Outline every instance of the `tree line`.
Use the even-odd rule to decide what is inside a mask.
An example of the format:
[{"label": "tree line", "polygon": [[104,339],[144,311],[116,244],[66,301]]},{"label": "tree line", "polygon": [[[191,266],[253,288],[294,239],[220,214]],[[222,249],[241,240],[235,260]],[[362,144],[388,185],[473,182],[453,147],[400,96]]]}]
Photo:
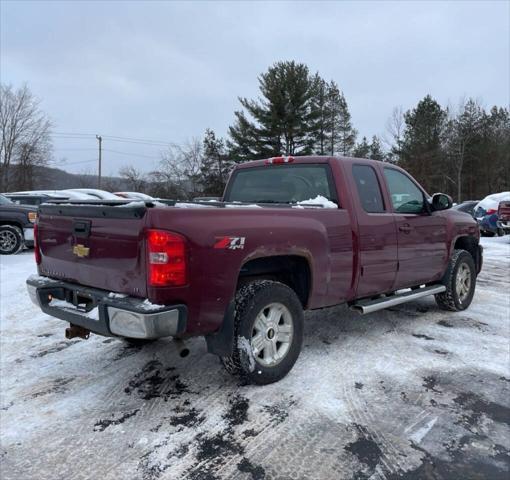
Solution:
[{"label": "tree line", "polygon": [[[508,107],[483,108],[482,102],[472,98],[463,99],[456,107],[442,106],[428,94],[414,106],[406,111],[399,107],[394,109],[387,122],[383,136],[360,137],[354,127],[345,95],[334,80],[325,81],[318,73],[311,73],[306,65],[292,61],[276,62],[258,77],[260,95],[257,99],[239,98],[240,108],[234,112],[234,119],[225,139],[217,136],[214,131],[207,129],[203,138],[193,138],[184,145],[173,146],[162,152],[160,161],[152,172],[144,173],[133,164],[124,166],[119,172],[133,190],[142,191],[159,197],[184,198],[221,195],[232,167],[239,162],[282,155],[334,155],[359,157],[394,163],[406,169],[431,193],[438,191],[448,193],[457,201],[483,198],[487,194],[510,189],[510,115]],[[18,90],[2,86],[0,112],[2,134],[0,178],[3,192],[13,185],[28,184],[27,173],[32,165],[44,164],[51,156],[50,123],[26,86]]]}]

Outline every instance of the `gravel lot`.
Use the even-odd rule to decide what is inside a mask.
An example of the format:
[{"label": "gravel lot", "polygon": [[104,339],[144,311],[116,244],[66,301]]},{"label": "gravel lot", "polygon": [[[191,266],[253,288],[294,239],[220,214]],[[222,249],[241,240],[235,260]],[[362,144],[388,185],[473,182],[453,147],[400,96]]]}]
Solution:
[{"label": "gravel lot", "polygon": [[483,239],[486,258],[472,306],[462,314],[439,311],[432,297],[360,318],[342,306],[307,314],[304,350],[290,375],[281,382],[265,387],[241,386],[222,369],[216,357],[206,354],[203,339],[189,341],[190,355],[182,360],[173,341],[160,341],[141,347],[131,347],[118,340],[93,336],[88,340],[64,340],[64,323],[43,314],[31,304],[25,292],[24,280],[35,271],[31,252],[1,258],[1,451],[1,479],[73,480],[78,479],[314,479],[508,479],[510,475],[510,238]]}]

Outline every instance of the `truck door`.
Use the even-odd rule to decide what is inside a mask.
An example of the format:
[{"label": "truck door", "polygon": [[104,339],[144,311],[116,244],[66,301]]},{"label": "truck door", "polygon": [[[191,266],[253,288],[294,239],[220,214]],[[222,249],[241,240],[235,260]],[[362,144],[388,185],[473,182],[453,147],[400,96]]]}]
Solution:
[{"label": "truck door", "polygon": [[423,283],[427,283],[440,278],[446,265],[447,253],[447,241],[446,220],[440,212],[429,213],[425,203],[426,199],[425,194],[411,178],[401,171],[390,167],[384,167],[384,172],[391,201],[397,228],[398,244],[398,271],[395,284],[395,289],[413,286]]},{"label": "truck door", "polygon": [[359,271],[356,297],[362,297],[391,291],[394,283],[397,269],[397,235],[394,217],[389,206],[385,205],[381,188],[382,178],[375,168],[368,163],[364,164],[352,164],[352,174],[357,192],[352,192],[354,199],[353,205],[356,211],[358,226]]}]

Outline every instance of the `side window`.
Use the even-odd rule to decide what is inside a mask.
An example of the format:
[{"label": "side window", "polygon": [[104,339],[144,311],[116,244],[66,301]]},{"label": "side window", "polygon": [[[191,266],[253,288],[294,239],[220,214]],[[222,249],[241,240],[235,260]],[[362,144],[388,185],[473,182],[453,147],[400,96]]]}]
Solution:
[{"label": "side window", "polygon": [[360,201],[363,208],[367,213],[383,213],[385,210],[380,187],[375,171],[371,166],[365,165],[354,165],[352,170],[354,179],[356,184]]},{"label": "side window", "polygon": [[413,214],[421,213],[424,208],[424,196],[422,191],[416,186],[414,182],[405,175],[398,171],[390,168],[385,168],[384,171],[388,186],[394,210],[396,213]]}]

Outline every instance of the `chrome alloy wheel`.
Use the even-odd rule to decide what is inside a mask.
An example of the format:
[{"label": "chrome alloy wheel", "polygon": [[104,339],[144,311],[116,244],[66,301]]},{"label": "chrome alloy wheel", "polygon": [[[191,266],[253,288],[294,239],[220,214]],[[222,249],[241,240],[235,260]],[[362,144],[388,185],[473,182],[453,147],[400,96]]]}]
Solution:
[{"label": "chrome alloy wheel", "polygon": [[280,303],[271,303],[262,309],[257,316],[254,323],[252,331],[251,346],[254,358],[263,366],[267,367],[271,367],[277,364],[285,357],[289,350],[291,345],[293,334],[293,318],[286,306]]},{"label": "chrome alloy wheel", "polygon": [[17,238],[14,232],[8,230],[4,230],[0,232],[0,251],[4,252],[8,252],[12,250],[15,246],[17,243]]},{"label": "chrome alloy wheel", "polygon": [[458,269],[456,279],[456,292],[460,303],[463,303],[468,296],[470,291],[471,285],[471,271],[469,267],[466,263],[461,263]]}]

